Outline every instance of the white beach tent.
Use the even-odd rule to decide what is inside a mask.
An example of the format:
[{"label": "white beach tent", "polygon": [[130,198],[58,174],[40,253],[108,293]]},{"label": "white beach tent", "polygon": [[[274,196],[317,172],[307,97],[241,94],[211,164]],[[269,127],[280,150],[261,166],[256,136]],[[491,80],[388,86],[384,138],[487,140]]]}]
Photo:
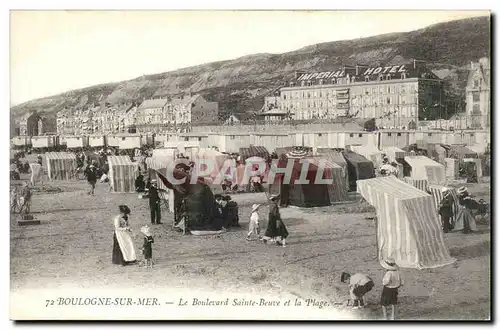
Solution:
[{"label": "white beach tent", "polygon": [[395,159],[404,159],[404,157],[409,155],[409,153],[399,148],[395,147],[386,147],[381,149],[382,153],[386,154],[387,158],[388,156],[389,161],[394,162],[397,160]]},{"label": "white beach tent", "polygon": [[357,181],[358,191],[367,202],[376,208],[377,220],[377,235],[378,257],[381,262],[386,258],[393,258],[400,267],[422,269],[439,267],[454,263],[455,259],[451,257],[445,243],[440,222],[432,196],[394,177],[389,176]]},{"label": "white beach tent", "polygon": [[446,179],[445,172],[445,167],[441,164],[425,156],[407,156],[403,159],[411,166],[411,178],[418,179],[427,179],[430,184],[436,184],[441,185],[445,184]]},{"label": "white beach tent", "polygon": [[352,151],[359,154],[363,156],[372,162],[376,168],[380,167],[382,164],[382,153],[381,151],[377,149],[377,147],[370,145],[352,145],[350,147]]}]

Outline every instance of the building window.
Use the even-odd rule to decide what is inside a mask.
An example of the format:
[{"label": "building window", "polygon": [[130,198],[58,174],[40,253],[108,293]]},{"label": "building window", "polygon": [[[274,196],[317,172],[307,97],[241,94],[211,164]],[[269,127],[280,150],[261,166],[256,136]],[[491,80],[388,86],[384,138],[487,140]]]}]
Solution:
[{"label": "building window", "polygon": [[285,101],[286,99],[286,94],[283,94],[283,97]]},{"label": "building window", "polygon": [[473,107],[473,111],[471,111],[475,114],[479,114],[481,112],[480,109],[480,105],[478,104],[474,104]]},{"label": "building window", "polygon": [[122,141],[125,141],[125,137],[122,137]]},{"label": "building window", "polygon": [[398,138],[399,137],[403,135],[401,133],[397,133]]},{"label": "building window", "polygon": [[317,92],[315,90],[314,94],[314,97],[317,97]]},{"label": "building window", "polygon": [[358,137],[362,137],[362,136],[361,132],[359,135],[358,133]]},{"label": "building window", "polygon": [[478,88],[479,86],[479,80],[475,79],[473,82],[473,88]]},{"label": "building window", "polygon": [[233,136],[232,134],[230,137],[231,140],[234,140],[235,138],[234,134]]},{"label": "building window", "polygon": [[322,92],[320,90],[319,95],[320,99],[322,96]]},{"label": "building window", "polygon": [[392,133],[387,133],[388,136],[392,136]]},{"label": "building window", "polygon": [[479,92],[473,92],[472,94],[473,98],[473,102],[479,102],[480,100],[480,96]]},{"label": "building window", "polygon": [[428,133],[428,136],[431,137],[432,135],[432,133]]},{"label": "building window", "polygon": [[389,85],[387,88],[387,91],[390,95],[391,91],[391,87]]},{"label": "building window", "polygon": [[322,133],[318,133],[318,137],[322,137]]},{"label": "building window", "polygon": [[312,97],[311,96],[310,92],[308,92],[307,95],[308,98]]},{"label": "building window", "polygon": [[354,134],[352,133],[351,132],[349,136],[351,137],[354,137]]},{"label": "building window", "polygon": [[391,100],[390,97],[387,97],[387,104],[391,104]]},{"label": "building window", "polygon": [[470,137],[474,137],[474,133],[472,133],[471,132]]},{"label": "building window", "polygon": [[189,139],[190,138],[186,137],[185,136],[184,141],[189,141]]}]

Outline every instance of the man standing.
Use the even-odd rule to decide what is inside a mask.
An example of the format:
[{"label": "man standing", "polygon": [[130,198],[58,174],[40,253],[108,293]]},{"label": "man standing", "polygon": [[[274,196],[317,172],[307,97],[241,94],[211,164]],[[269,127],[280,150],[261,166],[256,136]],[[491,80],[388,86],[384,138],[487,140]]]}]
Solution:
[{"label": "man standing", "polygon": [[149,202],[151,217],[151,223],[154,224],[162,224],[161,221],[161,213],[160,209],[161,203],[160,195],[159,194],[162,190],[158,188],[157,181],[158,180],[154,179],[152,180],[151,181],[151,185],[149,189]]},{"label": "man standing", "polygon": [[442,190],[443,194],[443,198],[440,203],[439,208],[439,213],[441,217],[442,224],[443,230],[446,234],[447,233],[451,230],[451,225],[450,220],[453,215],[453,198],[450,192],[447,188],[443,188]]},{"label": "man standing", "polygon": [[88,194],[90,195],[94,195],[95,186],[97,181],[97,170],[94,164],[90,164],[85,171],[85,175],[90,186],[90,190]]}]

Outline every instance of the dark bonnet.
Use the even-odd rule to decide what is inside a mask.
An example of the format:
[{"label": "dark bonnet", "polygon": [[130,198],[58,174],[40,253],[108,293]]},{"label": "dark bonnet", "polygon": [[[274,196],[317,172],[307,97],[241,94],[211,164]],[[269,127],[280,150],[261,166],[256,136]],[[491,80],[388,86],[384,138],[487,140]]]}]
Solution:
[{"label": "dark bonnet", "polygon": [[119,210],[120,212],[126,214],[124,215],[129,215],[131,212],[128,206],[124,205],[120,205],[119,208]]}]

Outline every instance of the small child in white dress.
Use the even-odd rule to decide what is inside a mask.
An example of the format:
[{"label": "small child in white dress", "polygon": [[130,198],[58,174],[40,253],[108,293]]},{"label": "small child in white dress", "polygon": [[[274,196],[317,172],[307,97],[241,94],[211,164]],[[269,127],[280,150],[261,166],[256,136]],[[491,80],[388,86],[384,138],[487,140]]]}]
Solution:
[{"label": "small child in white dress", "polygon": [[257,212],[260,206],[260,204],[253,204],[250,218],[249,229],[248,234],[246,239],[250,241],[251,239],[252,234],[255,234],[259,239],[263,238],[260,235],[260,231],[259,222],[260,218],[258,212]]}]

